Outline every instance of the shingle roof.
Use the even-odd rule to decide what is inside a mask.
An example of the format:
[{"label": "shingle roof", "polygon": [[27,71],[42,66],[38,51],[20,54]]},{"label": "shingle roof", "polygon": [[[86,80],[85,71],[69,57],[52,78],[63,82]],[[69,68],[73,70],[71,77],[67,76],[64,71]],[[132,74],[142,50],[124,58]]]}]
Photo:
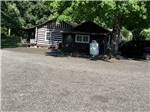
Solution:
[{"label": "shingle roof", "polygon": [[111,32],[111,31],[105,28],[100,26],[95,23],[90,21],[85,21],[87,22],[84,22],[80,24],[73,28],[73,31],[79,31],[77,30],[82,31],[86,30],[85,29],[86,27],[88,29],[86,29],[88,32],[93,32],[97,33],[102,31],[105,32]]},{"label": "shingle roof", "polygon": [[[44,25],[50,22],[55,21],[56,22],[58,20],[54,19],[51,19],[53,20],[49,20],[41,24],[33,26],[34,27],[27,28],[23,28],[24,30],[28,30],[33,29],[40,26]],[[65,22],[67,24],[72,25],[70,26],[75,27],[79,24],[75,23],[68,22],[62,21]]]}]

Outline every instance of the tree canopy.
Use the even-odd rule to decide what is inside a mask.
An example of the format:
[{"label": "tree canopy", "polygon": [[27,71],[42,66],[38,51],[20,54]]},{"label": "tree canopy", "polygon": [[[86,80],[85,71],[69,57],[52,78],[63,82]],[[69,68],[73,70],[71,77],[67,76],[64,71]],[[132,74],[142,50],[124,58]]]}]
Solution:
[{"label": "tree canopy", "polygon": [[2,6],[1,10],[2,18],[2,26],[13,28],[15,27],[16,28],[26,28],[31,27],[37,24],[39,24],[47,20],[50,15],[51,17],[51,13],[50,8],[48,4],[49,2],[48,3],[43,1],[44,2],[32,1],[2,1]]},{"label": "tree canopy", "polygon": [[39,24],[49,19],[56,19],[59,21],[68,21],[75,22],[79,23],[85,21],[93,21],[100,25],[111,28],[116,24],[120,24],[120,25],[125,27],[130,30],[135,30],[137,27],[142,29],[144,27],[150,27],[149,23],[150,21],[150,2],[144,2],[136,0],[120,1],[109,0],[95,1],[80,1],[76,0],[78,1],[2,1],[2,6],[1,10],[2,14],[2,22],[5,26],[9,26],[26,27],[30,27],[36,25],[34,24]]}]

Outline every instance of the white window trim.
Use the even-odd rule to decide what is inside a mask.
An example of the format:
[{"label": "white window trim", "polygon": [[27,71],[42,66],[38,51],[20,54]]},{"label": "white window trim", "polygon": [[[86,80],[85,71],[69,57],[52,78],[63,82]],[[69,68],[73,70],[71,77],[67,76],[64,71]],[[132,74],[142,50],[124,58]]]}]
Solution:
[{"label": "white window trim", "polygon": [[[83,35],[77,34],[75,37],[75,42],[78,43],[89,43],[90,39],[90,36],[88,35]],[[87,36],[88,40],[87,42],[83,41],[83,37],[86,36]],[[80,36],[82,37],[82,40],[80,41],[77,40],[77,37]]]},{"label": "white window trim", "polygon": [[47,39],[47,32],[50,32],[50,37],[52,33],[52,31],[46,31],[45,34],[45,41],[50,41],[48,40]]}]

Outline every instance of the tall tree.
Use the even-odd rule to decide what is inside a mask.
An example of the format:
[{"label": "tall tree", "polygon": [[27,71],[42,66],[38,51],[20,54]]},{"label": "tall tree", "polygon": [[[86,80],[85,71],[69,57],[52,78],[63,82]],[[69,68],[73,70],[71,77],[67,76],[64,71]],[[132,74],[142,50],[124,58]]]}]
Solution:
[{"label": "tall tree", "polygon": [[49,19],[48,18],[51,14],[50,8],[49,7],[47,3],[47,1],[2,1],[2,6],[1,10],[2,14],[2,23],[3,23],[2,25],[13,27],[30,27],[35,25],[36,24],[40,24],[40,23],[45,21]]},{"label": "tall tree", "polygon": [[[139,34],[141,29],[145,27],[150,19],[148,13],[147,14],[147,9],[149,5],[147,2],[137,1],[138,0],[121,1],[123,2],[111,0],[107,1],[103,0],[104,1],[73,1],[70,6],[63,9],[62,13],[59,13],[57,17],[58,19],[70,21],[74,21],[78,23],[83,22],[81,21],[86,21],[91,20],[89,21],[94,21],[99,24],[105,27],[109,27],[113,29],[112,40],[112,49],[114,54],[117,54],[118,50],[118,46],[120,39],[120,35],[121,29],[124,25],[127,29],[132,30],[134,34]],[[53,4],[55,4],[55,6],[57,10],[55,10],[56,12],[62,9],[64,2],[57,2],[57,4],[54,0]],[[136,36],[138,35],[133,35]]]},{"label": "tall tree", "polygon": [[[29,28],[41,23],[42,23],[48,20],[48,18],[51,14],[50,8],[49,5],[50,2],[48,1],[2,1],[1,13],[2,15],[1,20],[2,34],[8,35],[9,36],[11,31],[14,34],[19,36],[18,30],[21,29],[25,28]],[[7,34],[6,32],[7,30]]]}]

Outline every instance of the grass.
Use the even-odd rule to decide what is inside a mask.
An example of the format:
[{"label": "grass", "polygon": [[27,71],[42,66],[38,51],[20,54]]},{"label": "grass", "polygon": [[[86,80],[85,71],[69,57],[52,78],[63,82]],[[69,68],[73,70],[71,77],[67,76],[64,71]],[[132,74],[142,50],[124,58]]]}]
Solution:
[{"label": "grass", "polygon": [[1,48],[13,48],[21,46],[19,44],[20,40],[18,38],[10,37],[4,37],[6,38],[2,37],[1,42]]}]

